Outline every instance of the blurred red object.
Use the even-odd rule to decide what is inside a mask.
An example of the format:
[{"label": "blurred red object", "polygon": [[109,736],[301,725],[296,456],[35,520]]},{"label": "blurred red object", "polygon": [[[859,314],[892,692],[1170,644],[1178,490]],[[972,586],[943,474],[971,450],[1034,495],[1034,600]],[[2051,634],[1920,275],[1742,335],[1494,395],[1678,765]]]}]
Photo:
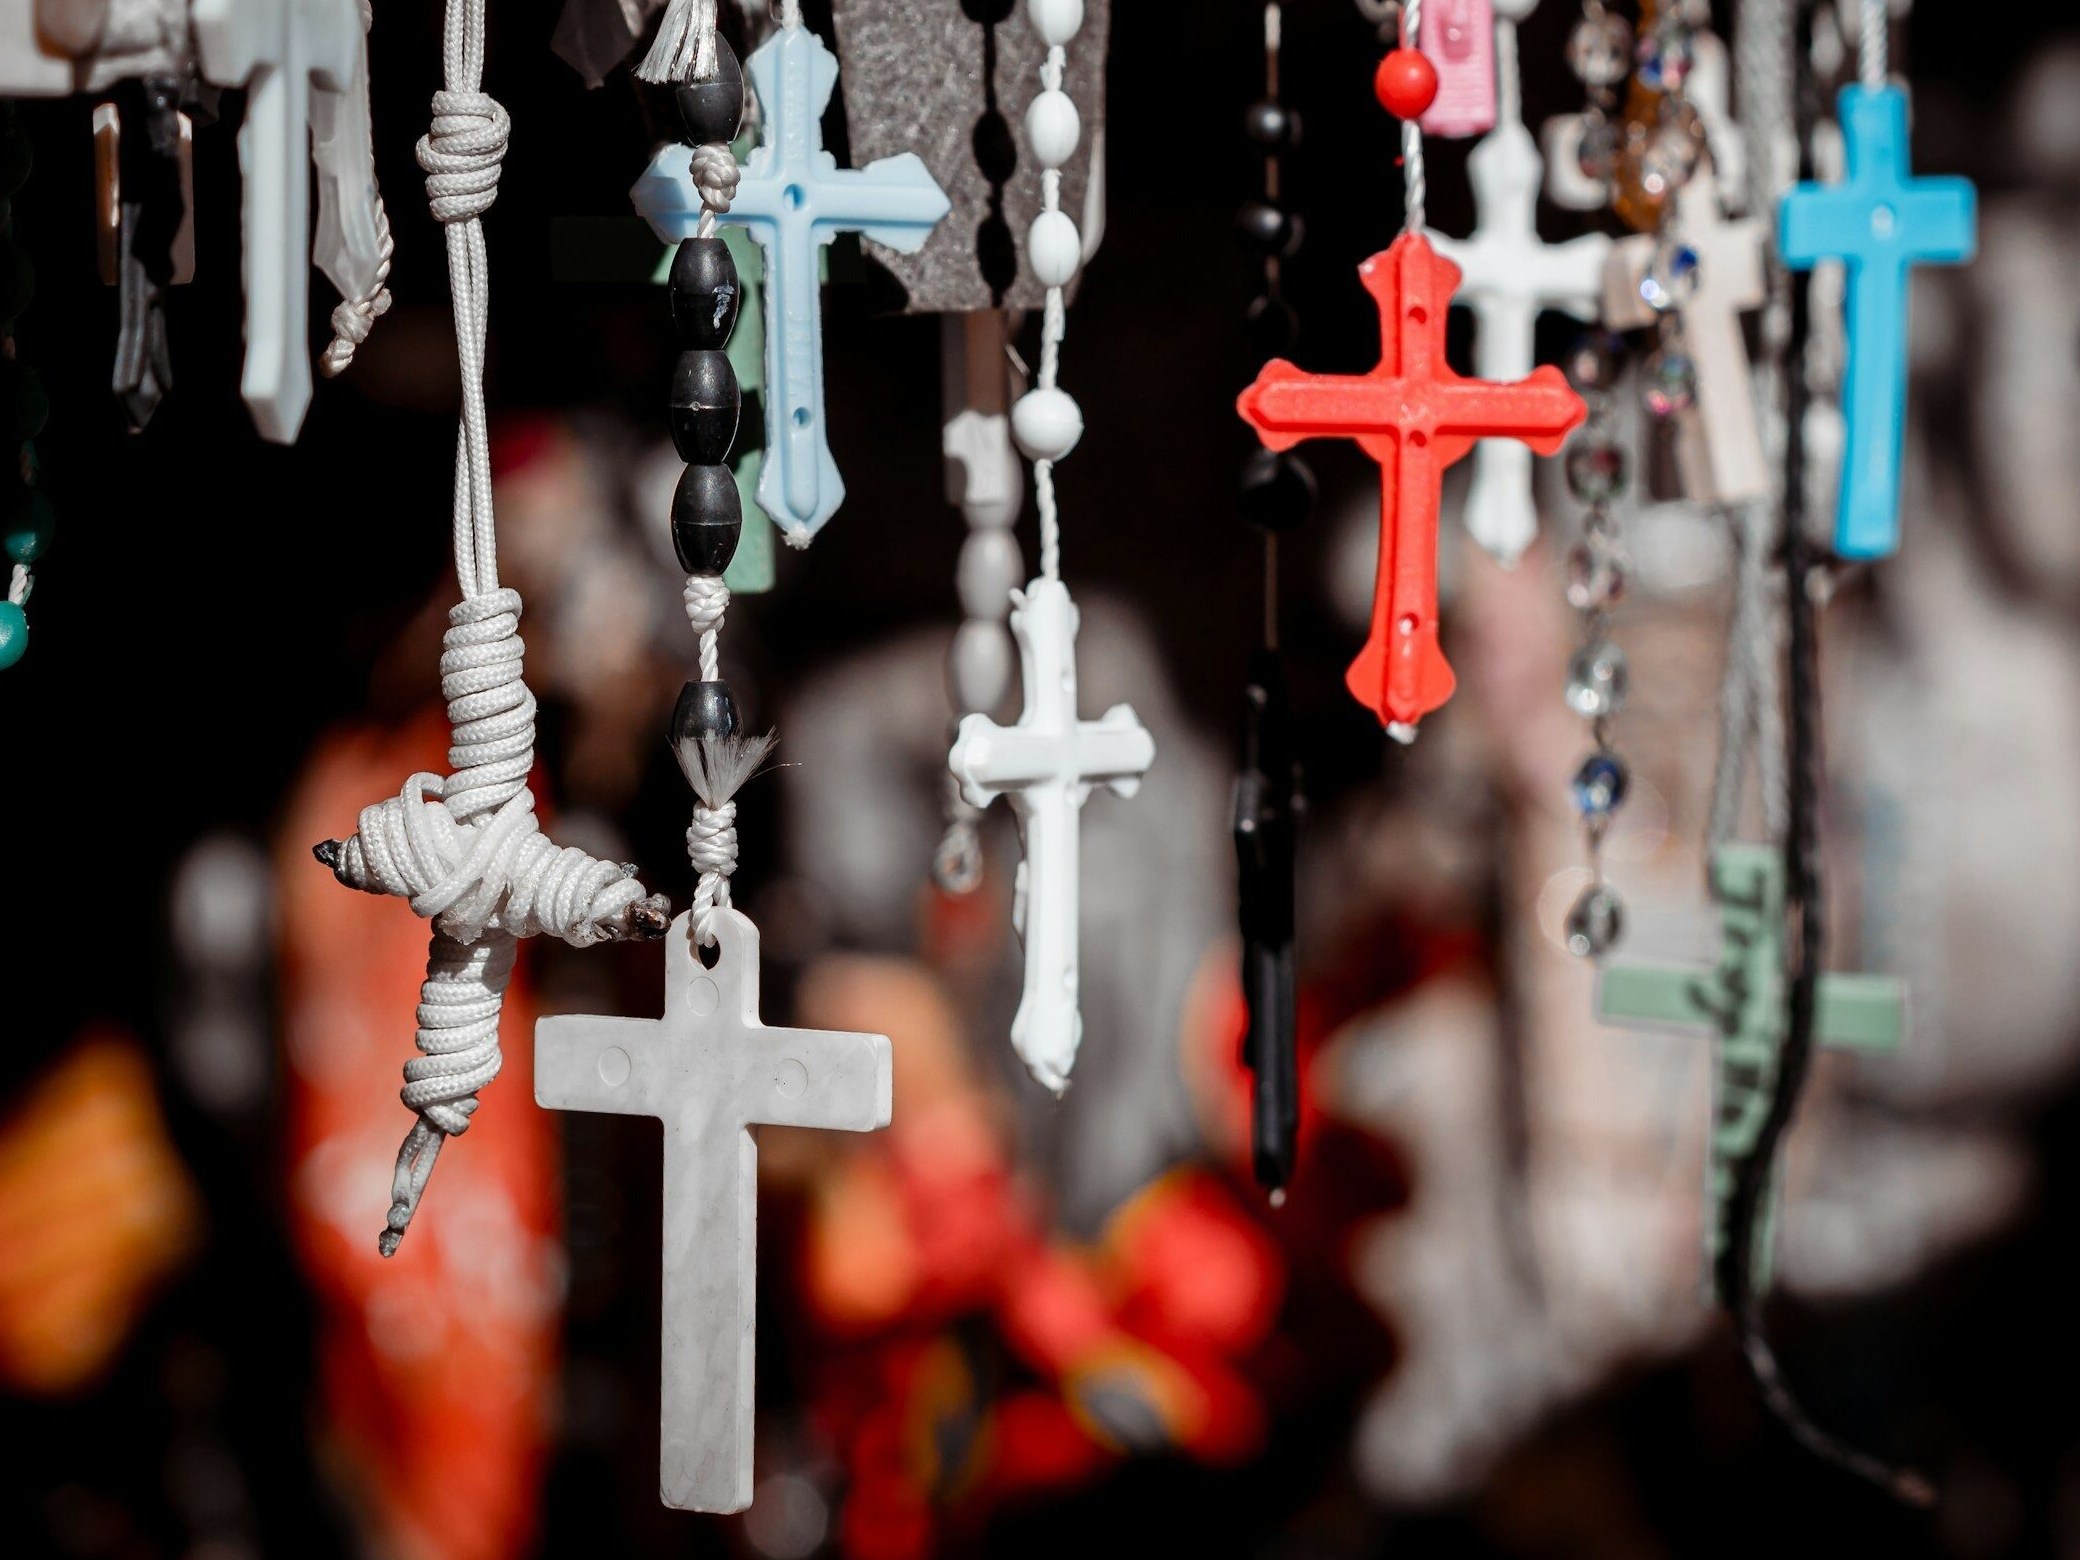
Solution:
[{"label": "blurred red object", "polygon": [[445,1148],[423,1211],[394,1259],[377,1255],[395,1155],[412,1118],[397,1098],[427,952],[428,926],[398,900],[349,891],[310,857],[313,843],[351,833],[359,808],[393,792],[404,774],[442,769],[447,731],[437,711],[395,731],[352,730],[332,735],[315,749],[284,817],[278,840],[291,1229],[317,1298],[321,1379],[320,1434],[373,1551],[424,1560],[497,1560],[529,1552],[534,1542],[555,1380],[562,1271],[556,1194],[560,1150],[551,1119],[531,1106],[532,1021],[526,945],[503,1014],[504,1068],[468,1131]]}]

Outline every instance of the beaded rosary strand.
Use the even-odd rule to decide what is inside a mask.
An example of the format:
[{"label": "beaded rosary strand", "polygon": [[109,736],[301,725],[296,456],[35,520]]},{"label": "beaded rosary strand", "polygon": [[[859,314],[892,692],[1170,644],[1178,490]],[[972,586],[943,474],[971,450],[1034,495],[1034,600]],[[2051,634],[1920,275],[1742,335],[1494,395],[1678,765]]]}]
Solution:
[{"label": "beaded rosary strand", "polygon": [[[737,194],[741,173],[731,145],[743,126],[745,94],[741,63],[717,28],[715,0],[675,0],[638,74],[643,80],[672,83],[702,211],[694,236],[680,242],[669,272],[669,303],[679,351],[672,377],[670,416],[675,449],[686,464],[675,490],[671,523],[675,555],[686,576],[682,602],[698,641],[699,677],[683,685],[670,722],[671,748],[696,799],[685,840],[697,881],[692,906],[696,943],[714,946],[716,912],[731,905],[731,882],[739,854],[735,795],[773,749],[777,734],[745,735],[737,702],[720,671],[719,634],[731,598],[724,576],[742,535],[742,502],[730,459],[741,415],[741,390],[726,351],[741,309],[742,289],[733,258],[716,228]],[[800,25],[798,10],[783,25]]]},{"label": "beaded rosary strand", "polygon": [[1046,290],[1036,384],[1015,403],[1011,413],[1013,437],[1033,466],[1036,509],[1039,523],[1041,576],[1048,581],[1060,580],[1060,518],[1053,473],[1055,465],[1076,447],[1085,426],[1077,402],[1059,387],[1060,356],[1066,331],[1065,289],[1081,268],[1083,240],[1074,221],[1061,208],[1062,171],[1081,142],[1081,121],[1073,100],[1064,90],[1068,46],[1082,29],[1085,0],[1027,0],[1028,18],[1048,50],[1040,71],[1042,88],[1029,105],[1024,119],[1028,143],[1041,169],[1042,208],[1027,232],[1027,263]]}]

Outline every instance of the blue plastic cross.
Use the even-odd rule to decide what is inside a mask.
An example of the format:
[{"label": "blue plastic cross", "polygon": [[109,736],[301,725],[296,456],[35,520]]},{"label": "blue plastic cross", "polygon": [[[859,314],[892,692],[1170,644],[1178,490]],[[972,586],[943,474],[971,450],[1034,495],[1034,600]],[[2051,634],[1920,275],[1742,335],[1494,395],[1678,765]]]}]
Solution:
[{"label": "blue plastic cross", "polygon": [[[853,231],[901,252],[915,252],[950,210],[950,201],[916,153],[905,153],[856,169],[841,169],[821,144],[820,121],[838,80],[838,62],[812,31],[785,26],[749,57],[749,72],[762,112],[761,142],[746,163],[738,193],[723,221],[745,225],[765,250],[767,444],[757,498],[793,545],[805,546],[844,500],[844,488],[825,433],[819,270],[821,248],[839,231]],[[690,176],[691,148],[678,144],[661,151],[631,191],[633,204],[662,240],[675,243],[693,235],[702,209]]]},{"label": "blue plastic cross", "polygon": [[1840,92],[1838,113],[1846,141],[1847,180],[1839,185],[1799,184],[1782,198],[1779,245],[1786,265],[1803,270],[1822,260],[1842,260],[1848,271],[1847,365],[1844,400],[1848,439],[1839,492],[1835,550],[1845,558],[1864,559],[1886,556],[1898,550],[1900,466],[1906,403],[1910,268],[1916,264],[1955,264],[1971,260],[1976,246],[1976,194],[1966,178],[1911,178],[1907,101],[1903,91],[1889,86],[1876,91],[1852,85]]}]

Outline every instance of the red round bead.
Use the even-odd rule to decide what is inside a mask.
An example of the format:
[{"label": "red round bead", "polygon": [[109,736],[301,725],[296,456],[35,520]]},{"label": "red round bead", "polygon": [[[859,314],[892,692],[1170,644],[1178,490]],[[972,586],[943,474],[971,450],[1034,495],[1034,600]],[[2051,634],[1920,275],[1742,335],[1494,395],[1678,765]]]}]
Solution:
[{"label": "red round bead", "polygon": [[1435,67],[1420,50],[1398,47],[1382,59],[1375,75],[1375,92],[1382,106],[1397,117],[1405,120],[1416,119],[1431,106],[1437,94],[1439,83]]}]

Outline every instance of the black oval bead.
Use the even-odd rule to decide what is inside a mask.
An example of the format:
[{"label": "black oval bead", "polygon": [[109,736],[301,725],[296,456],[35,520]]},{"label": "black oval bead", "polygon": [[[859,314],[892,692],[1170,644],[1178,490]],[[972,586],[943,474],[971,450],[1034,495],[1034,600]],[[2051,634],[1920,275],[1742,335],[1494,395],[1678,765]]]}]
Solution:
[{"label": "black oval bead", "polygon": [[682,472],[673,501],[673,539],[677,560],[686,574],[719,575],[725,571],[734,554],[742,527],[741,500],[732,471],[721,464],[691,464]]},{"label": "black oval bead", "polygon": [[1301,224],[1296,217],[1268,201],[1254,200],[1245,204],[1238,213],[1237,226],[1246,243],[1263,254],[1288,257],[1298,250],[1302,235]]},{"label": "black oval bead", "polygon": [[1301,137],[1301,122],[1298,114],[1281,103],[1264,99],[1250,106],[1245,115],[1245,131],[1252,142],[1268,151],[1284,150],[1297,145]]},{"label": "black oval bead", "polygon": [[693,464],[713,464],[725,461],[730,453],[740,417],[740,398],[736,376],[725,352],[717,350],[682,351],[675,366],[669,403],[672,434],[680,459]]},{"label": "black oval bead", "polygon": [[674,744],[702,738],[735,736],[740,728],[740,719],[732,693],[725,682],[718,681],[690,681],[683,685],[672,716],[671,734]]},{"label": "black oval bead", "polygon": [[1291,453],[1258,449],[1247,457],[1242,468],[1238,505],[1245,520],[1262,531],[1278,533],[1292,532],[1305,523],[1312,511],[1316,496],[1316,482],[1307,464]]},{"label": "black oval bead", "polygon": [[1270,358],[1290,352],[1296,344],[1299,327],[1297,313],[1281,296],[1261,295],[1252,301],[1246,315],[1246,336],[1255,355],[1260,358]]},{"label": "black oval bead", "polygon": [[713,79],[677,85],[675,94],[686,141],[695,146],[731,142],[738,136],[744,114],[744,80],[741,65],[727,41],[717,36],[718,70]]},{"label": "black oval bead", "polygon": [[682,347],[705,349],[721,348],[727,344],[737,322],[742,296],[738,270],[724,240],[718,236],[689,238],[680,244],[670,269],[669,290],[671,313]]}]

